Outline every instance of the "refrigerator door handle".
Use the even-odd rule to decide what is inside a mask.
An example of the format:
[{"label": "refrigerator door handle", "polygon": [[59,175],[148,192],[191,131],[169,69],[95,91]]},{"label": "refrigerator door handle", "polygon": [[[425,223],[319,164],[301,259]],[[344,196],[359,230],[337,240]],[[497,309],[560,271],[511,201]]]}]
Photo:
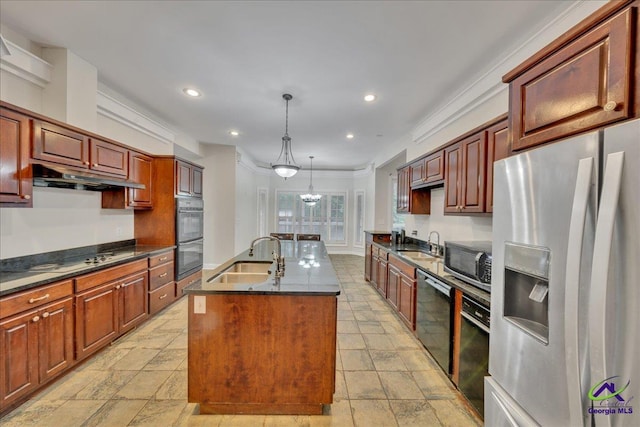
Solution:
[{"label": "refrigerator door handle", "polygon": [[581,264],[581,257],[590,192],[592,184],[594,159],[590,157],[579,161],[570,222],[567,253],[565,289],[565,329],[564,334],[566,351],[565,356],[567,385],[569,392],[569,412],[571,425],[582,425],[584,416],[579,357],[578,351],[579,297],[579,284]]},{"label": "refrigerator door handle", "polygon": [[[589,302],[589,349],[591,364],[591,382],[603,381],[611,376],[606,371],[606,317],[608,290],[608,280],[610,265],[610,258],[613,239],[614,227],[621,185],[621,181],[624,162],[624,152],[617,152],[608,154],[602,189],[600,205],[595,233]],[[610,425],[610,417],[603,417],[604,425]]]}]

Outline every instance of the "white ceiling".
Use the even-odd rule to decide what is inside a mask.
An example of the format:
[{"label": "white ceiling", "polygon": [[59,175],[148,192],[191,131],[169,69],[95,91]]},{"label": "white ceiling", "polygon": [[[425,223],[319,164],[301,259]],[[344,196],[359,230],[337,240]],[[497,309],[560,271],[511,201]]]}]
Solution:
[{"label": "white ceiling", "polygon": [[[504,57],[572,2],[562,1],[228,1],[0,1],[0,19],[2,24],[40,44],[67,48],[97,67],[100,81],[152,112],[172,127],[180,129],[201,142],[239,145],[258,163],[276,162],[284,130],[285,106],[281,96],[286,91],[294,96],[289,105],[289,131],[296,163],[307,167],[309,155],[314,155],[314,169],[357,169],[371,162],[384,145],[397,142],[426,117],[489,69],[498,59]],[[188,99],[181,90],[189,85],[203,92],[202,98]],[[371,91],[379,97],[374,103],[364,103],[363,96]],[[234,138],[228,134],[229,129],[237,129],[241,136]],[[345,138],[347,131],[356,134],[351,142]]]}]

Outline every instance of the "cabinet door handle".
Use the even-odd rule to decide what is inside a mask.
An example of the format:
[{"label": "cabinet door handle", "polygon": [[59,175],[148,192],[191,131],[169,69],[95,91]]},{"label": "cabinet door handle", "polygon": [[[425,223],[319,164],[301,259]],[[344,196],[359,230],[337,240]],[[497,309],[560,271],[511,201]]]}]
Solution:
[{"label": "cabinet door handle", "polygon": [[49,312],[45,312],[42,314],[42,318],[47,318],[51,315],[50,314]]},{"label": "cabinet door handle", "polygon": [[46,295],[37,298],[33,298],[29,299],[28,303],[31,304],[32,304],[39,301],[47,299],[50,295],[48,294],[44,294]]},{"label": "cabinet door handle", "polygon": [[120,289],[121,287],[121,285],[116,285],[115,289]]},{"label": "cabinet door handle", "polygon": [[32,318],[32,322],[36,323],[37,322],[41,319],[40,318],[39,316],[35,316]]},{"label": "cabinet door handle", "polygon": [[99,165],[97,163],[93,163],[93,167],[97,167]]},{"label": "cabinet door handle", "polygon": [[88,161],[84,161],[83,163],[88,166],[89,164],[90,166],[90,162]]},{"label": "cabinet door handle", "polygon": [[167,297],[167,294],[166,293],[162,295],[159,297],[159,300],[161,300]]},{"label": "cabinet door handle", "polygon": [[168,259],[168,257],[166,256],[159,258],[159,261],[164,261]]},{"label": "cabinet door handle", "polygon": [[159,278],[163,278],[167,276],[169,274],[166,272],[161,274],[160,273]]}]

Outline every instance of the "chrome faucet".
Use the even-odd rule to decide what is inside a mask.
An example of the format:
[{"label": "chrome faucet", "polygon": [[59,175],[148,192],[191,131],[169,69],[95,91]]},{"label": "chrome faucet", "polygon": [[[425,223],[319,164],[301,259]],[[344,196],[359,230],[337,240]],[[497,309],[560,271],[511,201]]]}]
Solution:
[{"label": "chrome faucet", "polygon": [[[436,231],[431,231],[428,236],[428,240],[430,251],[432,254],[439,255],[440,253],[440,246],[439,241],[440,243],[440,237],[438,232]],[[431,241],[431,235],[435,233],[437,239],[436,243],[435,252],[433,246],[433,245]]]},{"label": "chrome faucet", "polygon": [[264,237],[259,237],[253,240],[251,243],[248,255],[251,257],[253,256],[254,246],[258,241],[265,240],[271,240],[276,242],[276,250],[273,251],[273,258],[276,262],[275,278],[279,279],[284,276],[285,268],[285,262],[281,252],[281,243],[279,239],[275,237],[271,236],[262,236]]}]

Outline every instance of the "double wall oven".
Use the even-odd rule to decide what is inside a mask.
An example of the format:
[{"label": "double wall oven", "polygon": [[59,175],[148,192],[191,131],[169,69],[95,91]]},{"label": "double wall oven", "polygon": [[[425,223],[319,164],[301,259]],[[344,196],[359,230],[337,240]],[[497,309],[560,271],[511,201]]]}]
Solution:
[{"label": "double wall oven", "polygon": [[177,251],[176,274],[177,279],[179,280],[193,273],[202,269],[203,263],[204,203],[202,199],[192,198],[176,198],[176,233]]}]

